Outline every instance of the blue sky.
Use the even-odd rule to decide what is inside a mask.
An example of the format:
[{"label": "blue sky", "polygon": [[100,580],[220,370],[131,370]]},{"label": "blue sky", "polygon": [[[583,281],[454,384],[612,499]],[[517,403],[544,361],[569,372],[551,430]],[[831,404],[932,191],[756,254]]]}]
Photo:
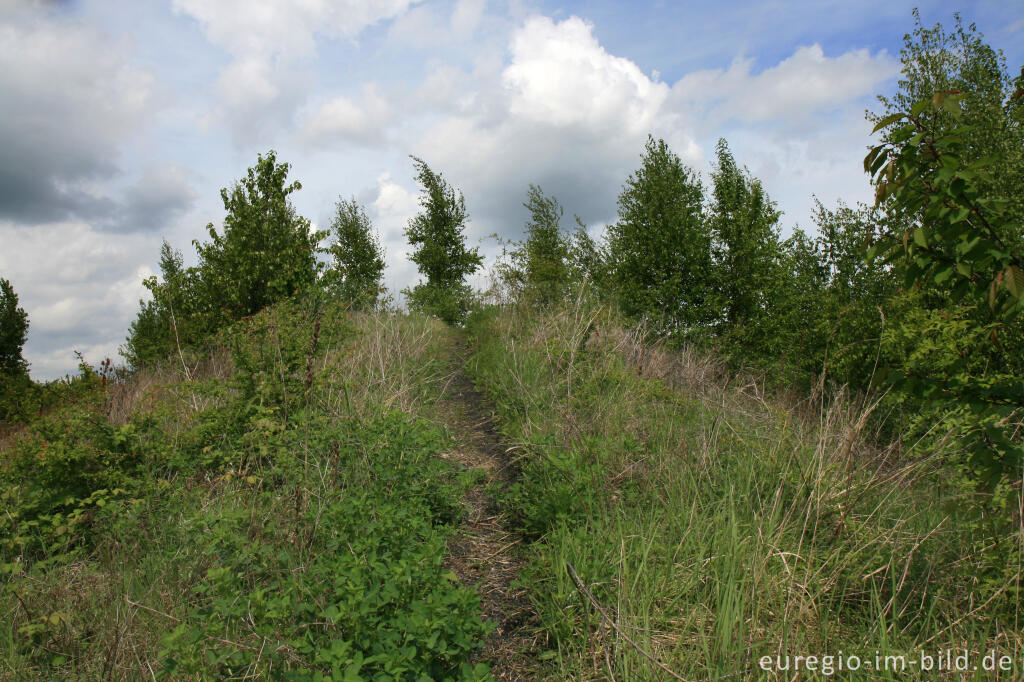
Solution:
[{"label": "blue sky", "polygon": [[[75,348],[93,362],[117,353],[165,238],[194,262],[192,242],[223,217],[218,190],[240,177],[261,152],[274,147],[304,188],[292,197],[301,214],[326,227],[336,198],[355,196],[365,205],[388,251],[387,283],[394,291],[417,280],[401,230],[418,207],[409,154],[420,156],[464,192],[471,217],[470,238],[492,256],[498,247],[485,236],[519,237],[526,216],[522,204],[528,183],[538,183],[598,233],[615,217],[615,199],[624,179],[637,165],[648,132],[660,137],[706,178],[717,138],[726,137],[739,161],[761,179],[781,210],[784,233],[798,226],[811,230],[812,195],[828,204],[869,200],[870,190],[859,165],[871,132],[863,112],[895,87],[902,36],[913,28],[912,2],[890,1],[653,3],[456,0],[301,0],[38,1],[0,0],[0,246],[0,276],[11,280],[32,323],[25,352],[35,378],[53,378],[75,369]],[[968,3],[932,2],[921,8],[922,23],[952,25],[954,11],[977,24],[990,44],[1003,50],[1014,74],[1024,60],[1024,12],[1017,3],[984,1]]]}]

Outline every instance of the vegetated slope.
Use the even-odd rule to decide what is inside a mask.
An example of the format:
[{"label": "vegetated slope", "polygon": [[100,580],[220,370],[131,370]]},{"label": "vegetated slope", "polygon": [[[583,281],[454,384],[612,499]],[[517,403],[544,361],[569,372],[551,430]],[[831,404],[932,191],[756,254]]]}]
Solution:
[{"label": "vegetated slope", "polygon": [[[207,350],[139,371],[125,383],[98,390],[32,424],[0,452],[0,570],[0,676],[16,679],[490,679],[486,658],[505,679],[793,678],[794,672],[760,668],[761,656],[904,655],[967,647],[977,663],[989,648],[1013,654],[1021,648],[1017,618],[1018,547],[1005,519],[972,515],[968,487],[944,480],[937,453],[871,449],[863,440],[866,411],[842,398],[796,405],[770,400],[755,382],[738,380],[701,355],[647,347],[612,315],[586,303],[567,308],[491,308],[477,313],[470,324],[472,389],[451,372],[458,334],[419,315],[352,315],[312,299],[277,305],[222,332]],[[493,433],[479,389],[493,401],[503,433]],[[514,481],[495,472],[510,450],[517,461]],[[928,679],[931,674],[912,667],[896,676]],[[534,612],[523,617],[522,590]]]},{"label": "vegetated slope", "polygon": [[[648,348],[614,316],[586,303],[560,309],[492,308],[476,315],[469,324],[477,349],[469,367],[497,404],[506,437],[518,444],[520,478],[507,497],[517,523],[532,540],[523,575],[549,647],[549,679],[793,679],[821,673],[824,655],[835,673],[839,655],[870,661],[854,678],[933,679],[917,665],[919,653],[967,649],[974,665],[993,648],[1019,662],[1021,639],[1015,596],[1020,576],[1019,546],[1009,520],[973,514],[970,485],[951,483],[939,466],[942,452],[869,448],[863,435],[868,409],[841,396],[795,405],[767,398],[757,382],[730,376],[713,361],[690,352]],[[899,671],[870,670],[877,654],[915,661]],[[792,667],[797,656],[818,656],[817,672]],[[969,670],[958,677],[996,675]]]},{"label": "vegetated slope", "polygon": [[490,679],[486,666],[468,662],[488,631],[473,586],[462,586],[445,564],[450,535],[465,517],[461,501],[470,481],[441,456],[454,445],[446,430],[424,418],[443,394],[449,330],[422,317],[356,315],[308,300],[277,305],[222,332],[207,354],[184,354],[171,364],[141,370],[127,382],[39,420],[0,454],[2,588],[0,594],[0,677],[18,679],[238,679],[349,680]]}]

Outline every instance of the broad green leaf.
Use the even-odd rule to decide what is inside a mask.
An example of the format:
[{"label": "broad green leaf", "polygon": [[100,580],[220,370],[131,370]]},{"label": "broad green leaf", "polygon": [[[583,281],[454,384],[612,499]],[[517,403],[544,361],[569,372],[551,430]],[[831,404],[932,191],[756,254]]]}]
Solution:
[{"label": "broad green leaf", "polygon": [[902,112],[897,112],[895,113],[884,117],[877,122],[872,131],[873,134],[886,127],[906,117],[906,114]]}]

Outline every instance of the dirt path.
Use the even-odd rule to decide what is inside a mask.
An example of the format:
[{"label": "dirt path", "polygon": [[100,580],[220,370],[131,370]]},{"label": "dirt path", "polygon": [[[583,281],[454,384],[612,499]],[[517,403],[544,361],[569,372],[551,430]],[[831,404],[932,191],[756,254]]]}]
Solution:
[{"label": "dirt path", "polygon": [[511,456],[493,420],[493,407],[488,397],[477,389],[465,372],[464,364],[469,352],[465,338],[460,335],[456,339],[452,352],[452,375],[446,392],[445,417],[449,428],[460,442],[460,448],[449,456],[463,467],[483,471],[482,479],[462,500],[469,514],[465,529],[450,545],[447,563],[463,584],[478,586],[484,618],[498,625],[485,644],[479,660],[490,663],[493,675],[500,680],[527,680],[532,678],[531,651],[535,643],[530,636],[531,607],[524,591],[511,585],[518,576],[521,563],[521,537],[512,530],[506,515],[489,491],[510,485],[516,478]]}]

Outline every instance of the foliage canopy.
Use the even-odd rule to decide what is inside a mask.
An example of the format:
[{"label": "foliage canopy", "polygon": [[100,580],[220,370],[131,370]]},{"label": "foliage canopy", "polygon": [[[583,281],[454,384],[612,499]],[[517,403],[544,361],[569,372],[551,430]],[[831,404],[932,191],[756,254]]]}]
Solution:
[{"label": "foliage canopy", "polygon": [[436,173],[420,158],[412,157],[416,171],[416,178],[421,188],[420,204],[422,211],[409,221],[405,234],[414,250],[410,257],[426,280],[407,290],[410,308],[430,313],[451,324],[461,321],[467,315],[470,292],[464,278],[480,269],[483,259],[477,248],[467,248],[465,231],[468,218],[464,197],[447,183],[440,173]]}]

